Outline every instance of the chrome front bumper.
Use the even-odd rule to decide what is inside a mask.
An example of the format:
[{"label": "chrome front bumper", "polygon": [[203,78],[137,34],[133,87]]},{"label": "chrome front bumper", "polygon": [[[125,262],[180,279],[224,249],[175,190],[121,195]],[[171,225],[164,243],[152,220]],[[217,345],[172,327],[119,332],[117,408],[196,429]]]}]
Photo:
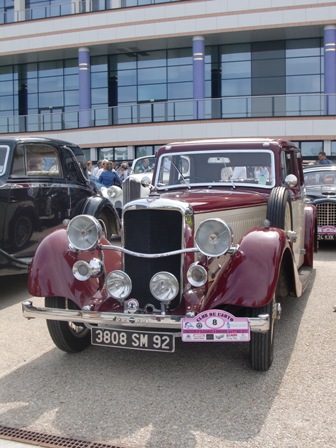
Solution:
[{"label": "chrome front bumper", "polygon": [[[50,320],[74,322],[83,323],[89,327],[91,325],[96,325],[110,327],[136,327],[147,328],[168,329],[181,330],[181,321],[185,316],[162,315],[154,314],[128,314],[107,312],[76,310],[72,310],[38,307],[33,306],[32,301],[23,301],[22,308],[24,317],[28,319],[39,318]],[[251,331],[264,333],[270,330],[270,319],[268,314],[262,314],[257,317],[248,319]]]}]

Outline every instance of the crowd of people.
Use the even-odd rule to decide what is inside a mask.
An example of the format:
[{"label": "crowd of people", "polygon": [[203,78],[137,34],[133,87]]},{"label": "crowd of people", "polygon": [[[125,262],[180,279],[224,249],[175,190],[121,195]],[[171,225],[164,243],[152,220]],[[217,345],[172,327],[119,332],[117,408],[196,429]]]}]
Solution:
[{"label": "crowd of people", "polygon": [[97,181],[106,187],[109,187],[113,185],[116,185],[122,188],[122,182],[126,179],[129,174],[130,170],[128,162],[124,161],[120,164],[105,159],[101,160],[100,159],[94,167],[91,160],[87,162],[87,170],[89,178]]}]

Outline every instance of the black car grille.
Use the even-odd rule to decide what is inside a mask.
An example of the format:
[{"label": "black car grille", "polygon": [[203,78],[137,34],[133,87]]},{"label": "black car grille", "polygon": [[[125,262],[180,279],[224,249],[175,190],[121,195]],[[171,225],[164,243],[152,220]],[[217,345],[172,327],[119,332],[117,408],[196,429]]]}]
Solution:
[{"label": "black car grille", "polygon": [[331,203],[325,202],[327,203],[323,203],[317,204],[317,216],[318,226],[336,225],[336,203]]},{"label": "black car grille", "polygon": [[[157,210],[144,209],[140,210],[129,210],[125,212],[123,217],[124,237],[124,242],[125,248],[136,252],[153,254],[167,252],[181,249],[182,229],[182,215],[180,211],[174,210]],[[145,258],[133,256],[125,254],[124,263],[125,272],[129,275],[132,281],[132,292],[130,297],[138,299],[141,308],[148,304],[152,304],[159,310],[160,304],[152,295],[149,288],[149,281],[156,272],[165,271],[172,273],[177,278],[180,284],[181,266],[181,255],[176,255],[159,258]],[[178,305],[180,293],[176,298],[171,302],[169,308],[173,309]]]}]

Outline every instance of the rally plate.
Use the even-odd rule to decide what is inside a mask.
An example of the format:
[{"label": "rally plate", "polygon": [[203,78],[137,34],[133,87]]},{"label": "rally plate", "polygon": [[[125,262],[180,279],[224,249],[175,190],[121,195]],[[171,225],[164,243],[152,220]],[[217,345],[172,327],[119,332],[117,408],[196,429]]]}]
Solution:
[{"label": "rally plate", "polygon": [[171,333],[160,333],[139,331],[101,328],[93,327],[91,333],[91,341],[92,345],[104,346],[122,348],[140,350],[166,352],[171,353],[175,351],[175,335]]}]

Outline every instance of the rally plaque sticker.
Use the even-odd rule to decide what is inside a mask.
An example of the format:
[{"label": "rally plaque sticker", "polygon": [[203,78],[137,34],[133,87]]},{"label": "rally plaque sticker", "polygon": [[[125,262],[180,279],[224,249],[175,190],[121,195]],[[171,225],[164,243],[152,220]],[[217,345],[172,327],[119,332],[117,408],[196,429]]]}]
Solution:
[{"label": "rally plaque sticker", "polygon": [[247,318],[239,318],[225,311],[214,309],[216,310],[211,310],[205,311],[192,318],[182,318],[182,342],[248,342],[250,339],[250,326]]}]

